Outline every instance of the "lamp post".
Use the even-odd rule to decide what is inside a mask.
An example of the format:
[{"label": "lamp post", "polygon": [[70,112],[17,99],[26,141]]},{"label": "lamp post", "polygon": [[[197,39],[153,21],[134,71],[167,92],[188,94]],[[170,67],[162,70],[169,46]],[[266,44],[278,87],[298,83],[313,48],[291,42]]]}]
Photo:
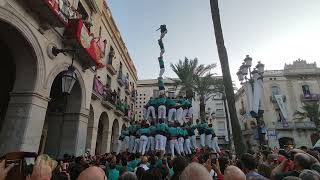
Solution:
[{"label": "lamp post", "polygon": [[62,121],[60,126],[59,143],[57,157],[57,159],[60,154],[61,150],[61,139],[63,136],[64,118],[67,108],[67,99],[71,92],[74,85],[77,80],[77,76],[75,72],[75,66],[74,68],[73,63],[77,51],[72,49],[58,49],[55,47],[54,46],[52,50],[54,55],[56,56],[60,53],[62,53],[69,52],[73,54],[72,61],[71,65],[69,65],[68,69],[62,72],[61,83],[61,87],[62,93],[64,100],[64,106],[62,114]]},{"label": "lamp post", "polygon": [[252,62],[252,58],[248,55],[247,55],[239,69],[237,73],[238,78],[242,85],[244,86],[246,93],[248,101],[248,106],[249,104],[248,110],[251,116],[252,117],[256,119],[258,127],[258,133],[260,149],[264,143],[264,138],[262,132],[262,125],[264,124],[262,119],[264,111],[260,109],[260,102],[262,90],[262,85],[264,69],[264,64],[263,64],[259,61],[255,67],[251,72]]}]

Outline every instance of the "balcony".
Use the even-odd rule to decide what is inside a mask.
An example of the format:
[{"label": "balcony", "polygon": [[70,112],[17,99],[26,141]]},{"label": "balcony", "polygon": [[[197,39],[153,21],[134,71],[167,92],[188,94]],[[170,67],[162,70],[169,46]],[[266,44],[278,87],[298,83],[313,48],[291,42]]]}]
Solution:
[{"label": "balcony", "polygon": [[130,118],[127,116],[123,116],[123,120],[127,122],[130,122]]},{"label": "balcony", "polygon": [[216,117],[225,117],[225,112],[223,111],[216,111],[215,116]]},{"label": "balcony", "polygon": [[94,100],[100,99],[104,99],[103,98],[104,87],[101,81],[96,77],[94,77],[93,85],[92,94],[91,98]]},{"label": "balcony", "polygon": [[301,94],[300,98],[302,99],[300,100],[304,102],[305,101],[320,101],[320,94]]},{"label": "balcony", "polygon": [[116,116],[121,117],[125,116],[124,115],[124,113],[123,112],[119,110],[115,110],[114,112]]},{"label": "balcony", "polygon": [[82,67],[88,68],[92,66],[96,66],[97,69],[102,68],[105,66],[102,62],[102,60],[104,57],[105,52],[106,40],[97,39],[92,37],[91,33],[84,24],[83,20],[79,19],[70,19],[64,33],[64,38],[66,39],[65,43],[73,48],[78,50],[77,57],[82,63]]},{"label": "balcony", "polygon": [[112,64],[107,64],[106,67],[108,71],[109,71],[112,76],[116,75],[116,71]]},{"label": "balcony", "polygon": [[120,70],[117,80],[118,83],[122,88],[125,84],[125,80],[124,76],[123,76],[121,71]]},{"label": "balcony", "polygon": [[310,122],[295,122],[295,125],[296,129],[302,129],[306,130],[311,129],[316,129],[316,126],[314,122],[308,121]]},{"label": "balcony", "polygon": [[104,100],[100,102],[102,103],[101,104],[107,109],[110,110],[115,109],[115,107],[111,102]]},{"label": "balcony", "polygon": [[288,122],[284,123],[282,122],[277,122],[275,128],[278,130],[293,130],[295,127],[294,122]]},{"label": "balcony", "polygon": [[[70,17],[74,16],[76,14],[73,7],[69,8],[68,1],[45,0],[44,0],[27,0],[28,4],[31,9],[39,15],[39,19],[44,23],[48,24],[54,27],[66,27],[68,24]],[[51,26],[45,26],[47,30]],[[75,3],[74,6],[78,6]]]}]

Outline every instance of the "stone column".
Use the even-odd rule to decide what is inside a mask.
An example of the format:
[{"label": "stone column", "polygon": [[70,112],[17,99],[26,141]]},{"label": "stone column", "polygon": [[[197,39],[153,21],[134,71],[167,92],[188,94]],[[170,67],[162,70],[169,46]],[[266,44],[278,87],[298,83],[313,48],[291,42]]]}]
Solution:
[{"label": "stone column", "polygon": [[8,152],[19,151],[38,152],[39,145],[41,137],[48,102],[50,99],[38,93],[26,92],[16,92],[10,94],[10,101],[8,105],[8,108],[2,129],[0,133],[0,151],[2,155]]},{"label": "stone column", "polygon": [[97,137],[98,127],[94,127],[95,126],[91,127],[88,127],[88,130],[86,140],[86,149],[90,149],[91,156],[95,154],[96,146]]},{"label": "stone column", "polygon": [[59,157],[64,156],[62,155],[66,153],[77,156],[81,155],[85,153],[86,143],[87,130],[88,120],[88,113],[85,113],[82,112],[78,113],[67,113],[64,115],[64,119],[61,138],[60,142],[61,140]]}]

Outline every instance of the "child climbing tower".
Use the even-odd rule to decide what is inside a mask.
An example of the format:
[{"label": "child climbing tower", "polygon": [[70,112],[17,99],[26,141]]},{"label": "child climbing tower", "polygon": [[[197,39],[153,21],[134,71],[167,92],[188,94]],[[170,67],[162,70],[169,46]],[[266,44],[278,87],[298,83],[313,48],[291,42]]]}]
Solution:
[{"label": "child climbing tower", "polygon": [[167,32],[167,29],[165,24],[162,25],[160,25],[160,28],[156,30],[158,31],[159,29],[161,33],[160,38],[158,41],[158,42],[160,49],[160,56],[158,58],[160,70],[158,80],[159,91],[160,95],[164,95],[165,91],[164,82],[163,77],[162,77],[165,71],[164,61],[163,57],[165,50],[163,42],[163,38],[164,38]]}]

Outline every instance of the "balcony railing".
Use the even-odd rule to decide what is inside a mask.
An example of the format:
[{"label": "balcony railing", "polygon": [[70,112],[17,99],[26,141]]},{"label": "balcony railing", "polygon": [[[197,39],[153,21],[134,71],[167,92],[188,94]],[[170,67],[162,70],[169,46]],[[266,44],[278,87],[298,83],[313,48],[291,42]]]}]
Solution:
[{"label": "balcony railing", "polygon": [[121,87],[124,86],[125,82],[125,79],[121,71],[120,70],[117,78],[117,81],[118,83]]},{"label": "balcony railing", "polygon": [[301,97],[301,101],[320,101],[320,94],[301,94],[300,99]]},{"label": "balcony railing", "polygon": [[106,66],[107,70],[112,74],[110,75],[116,75],[116,71],[112,64],[113,63],[114,55],[114,50],[113,50],[109,52],[108,58]]},{"label": "balcony railing", "polygon": [[101,81],[96,77],[94,77],[93,86],[92,95],[92,99],[96,100],[97,99],[103,99],[104,86],[103,85]]},{"label": "balcony railing", "polygon": [[296,129],[316,129],[316,124],[315,123],[310,121],[311,122],[295,122],[295,125]]},{"label": "balcony railing", "polygon": [[277,122],[276,125],[276,129],[279,130],[285,130],[302,129],[316,129],[316,126],[314,122],[308,121],[306,122],[287,122],[285,123],[281,122]]},{"label": "balcony railing", "polygon": [[78,59],[83,62],[84,67],[96,66],[97,68],[101,68],[105,66],[102,62],[105,52],[105,45],[106,41],[104,40],[96,39],[91,37],[91,33],[88,29],[84,24],[84,21],[81,19],[70,19],[64,33],[64,37],[66,40],[65,42],[73,48],[79,50],[77,54]]},{"label": "balcony railing", "polygon": [[277,122],[276,125],[275,129],[276,128],[278,130],[293,130],[295,127],[294,122]]}]

